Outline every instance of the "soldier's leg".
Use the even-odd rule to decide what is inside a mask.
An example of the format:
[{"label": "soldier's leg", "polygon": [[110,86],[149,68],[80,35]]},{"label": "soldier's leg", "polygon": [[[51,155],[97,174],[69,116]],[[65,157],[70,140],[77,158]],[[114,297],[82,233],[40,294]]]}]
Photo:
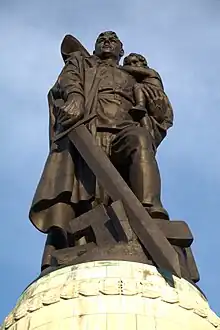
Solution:
[{"label": "soldier's leg", "polygon": [[156,159],[155,158],[155,150],[151,136],[145,128],[139,127],[132,127],[122,131],[117,135],[112,144],[112,160],[116,167],[120,168],[120,171],[124,171],[128,170],[128,183],[135,194],[141,202],[148,210],[152,217],[168,219],[168,215],[166,211],[163,207],[160,199],[161,189],[161,182],[160,175]]},{"label": "soldier's leg", "polygon": [[42,258],[41,268],[42,270],[50,266],[51,266],[52,253],[54,250],[66,248],[69,246],[67,230],[68,224],[71,219],[74,218],[74,211],[72,206],[68,204],[59,202],[47,210],[49,216],[54,219],[58,219],[56,224],[54,220],[52,226],[48,230],[48,232],[44,250]]}]

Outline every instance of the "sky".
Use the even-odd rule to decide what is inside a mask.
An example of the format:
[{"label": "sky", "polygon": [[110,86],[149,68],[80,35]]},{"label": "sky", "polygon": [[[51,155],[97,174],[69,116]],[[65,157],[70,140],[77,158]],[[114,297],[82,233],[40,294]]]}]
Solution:
[{"label": "sky", "polygon": [[220,315],[219,288],[220,261],[218,254],[220,247],[219,233],[220,229],[219,207],[220,203],[220,136],[219,132],[220,110],[220,0],[113,0],[109,1],[93,0],[34,1],[26,0],[0,0],[0,121],[2,125],[0,132],[1,148],[0,175],[0,209],[1,219],[0,242],[0,269],[0,323],[14,306],[19,296],[27,285],[38,276],[45,237],[33,227],[28,219],[28,211],[48,153],[48,118],[47,93],[61,71],[63,64],[60,54],[60,44],[65,34],[71,34],[78,38],[91,53],[95,40],[100,31],[115,30],[124,44],[125,53],[137,52],[146,56],[150,66],[154,68],[161,74],[166,90],[174,109],[175,122],[166,139],[159,148],[157,156],[162,178],[162,195],[164,204],[173,220],[184,220],[189,224],[194,236],[193,249],[202,280],[198,284],[207,296],[211,307],[216,313]]}]

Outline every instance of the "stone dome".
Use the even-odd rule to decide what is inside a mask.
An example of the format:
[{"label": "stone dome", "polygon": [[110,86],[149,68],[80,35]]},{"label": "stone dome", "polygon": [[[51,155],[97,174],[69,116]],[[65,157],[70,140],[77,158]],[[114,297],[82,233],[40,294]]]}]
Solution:
[{"label": "stone dome", "polygon": [[14,309],[4,321],[1,330],[66,330],[70,329],[79,330],[115,330],[119,329],[142,330],[178,330],[209,330],[220,329],[220,320],[211,310],[205,297],[195,286],[184,280],[165,272],[159,272],[155,266],[125,261],[97,261],[61,268],[38,279],[25,290],[19,299]]}]

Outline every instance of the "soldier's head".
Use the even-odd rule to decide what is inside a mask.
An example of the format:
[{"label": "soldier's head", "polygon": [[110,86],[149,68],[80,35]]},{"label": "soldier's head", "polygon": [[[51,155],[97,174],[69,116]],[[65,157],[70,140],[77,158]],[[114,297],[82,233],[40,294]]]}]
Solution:
[{"label": "soldier's head", "polygon": [[146,58],[140,54],[134,53],[130,53],[129,55],[124,58],[123,65],[125,66],[127,65],[135,67],[148,67],[148,64]]},{"label": "soldier's head", "polygon": [[122,43],[115,32],[111,31],[107,31],[100,33],[100,34],[96,40],[94,54],[100,58],[103,59],[112,59],[116,61],[118,63],[120,59],[124,54],[123,45]]}]

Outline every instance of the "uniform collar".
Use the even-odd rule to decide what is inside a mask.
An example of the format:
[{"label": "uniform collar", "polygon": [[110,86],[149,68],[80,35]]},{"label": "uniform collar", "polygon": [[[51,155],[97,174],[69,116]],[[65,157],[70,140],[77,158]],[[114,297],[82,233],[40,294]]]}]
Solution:
[{"label": "uniform collar", "polygon": [[99,66],[114,67],[118,68],[119,66],[118,64],[113,62],[110,60],[102,60],[96,56],[96,62]]}]

